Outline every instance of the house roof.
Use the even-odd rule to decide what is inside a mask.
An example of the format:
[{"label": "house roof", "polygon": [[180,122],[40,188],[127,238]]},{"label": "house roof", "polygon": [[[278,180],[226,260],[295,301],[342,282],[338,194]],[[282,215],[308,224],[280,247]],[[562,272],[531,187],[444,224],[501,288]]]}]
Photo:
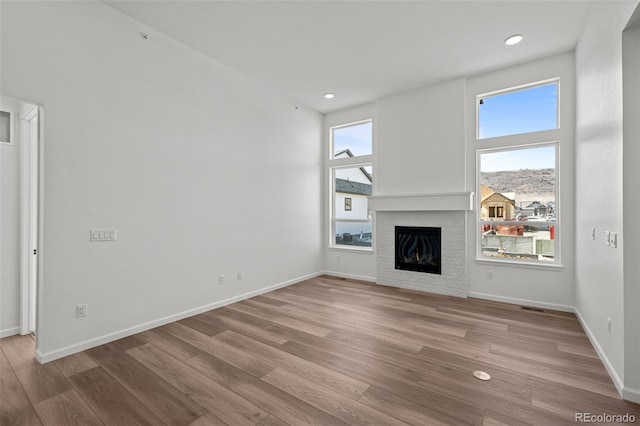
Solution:
[{"label": "house roof", "polygon": [[[354,157],[354,154],[349,150],[351,149],[345,149],[334,154],[334,158],[338,158],[342,155],[345,154],[349,157]],[[372,181],[372,177],[370,173],[364,168],[366,167],[360,167],[360,170],[371,183]]]},{"label": "house roof", "polygon": [[366,195],[368,196],[372,194],[372,185],[364,183],[350,181],[345,179],[335,178],[335,192],[345,193],[359,195]]},{"label": "house roof", "polygon": [[481,184],[480,187],[480,197],[481,201],[483,201],[494,193],[496,192],[492,190],[492,189],[486,186]]},{"label": "house roof", "polygon": [[349,150],[351,149],[345,149],[343,150],[338,152],[334,154],[334,158],[339,158],[342,154],[346,154],[349,157],[354,157],[353,153]]},{"label": "house roof", "polygon": [[486,186],[481,184],[480,187],[480,197],[481,203],[483,202],[493,195],[496,194],[505,199],[509,201],[513,204],[515,203],[515,192],[509,192],[501,193],[497,192],[490,188]]},{"label": "house roof", "polygon": [[481,202],[481,204],[484,204],[488,202],[494,202],[507,203],[513,205],[515,205],[515,200],[511,199],[500,193],[495,192],[484,198]]}]

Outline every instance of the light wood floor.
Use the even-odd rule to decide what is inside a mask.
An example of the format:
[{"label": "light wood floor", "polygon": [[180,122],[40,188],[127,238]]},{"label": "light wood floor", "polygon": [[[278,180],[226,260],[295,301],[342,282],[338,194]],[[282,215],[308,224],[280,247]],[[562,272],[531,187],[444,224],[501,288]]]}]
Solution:
[{"label": "light wood floor", "polygon": [[[640,406],[622,401],[574,315],[560,312],[532,312],[516,306],[481,300],[445,297],[323,276],[42,365],[35,362],[33,337],[17,336],[0,340],[1,372],[0,425],[195,425],[362,425],[461,425],[552,425],[575,424],[575,412],[620,414],[633,413],[640,423]],[[472,377],[473,370],[486,370],[493,378],[485,383]]]}]

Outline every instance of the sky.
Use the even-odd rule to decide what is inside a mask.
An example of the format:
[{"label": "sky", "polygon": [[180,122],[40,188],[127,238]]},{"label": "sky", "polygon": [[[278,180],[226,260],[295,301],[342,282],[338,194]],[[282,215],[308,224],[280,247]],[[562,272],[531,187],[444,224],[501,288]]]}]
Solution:
[{"label": "sky", "polygon": [[482,98],[483,104],[479,104],[479,139],[525,133],[535,131],[554,129],[558,127],[557,116],[557,81],[553,83],[517,91],[499,94]]},{"label": "sky", "polygon": [[480,163],[480,168],[482,172],[508,171],[513,170],[555,168],[555,145],[540,146],[542,147],[529,148],[495,152],[489,152],[481,153]]},{"label": "sky", "polygon": [[[483,98],[483,104],[479,104],[479,139],[503,136],[557,128],[558,87],[557,82],[517,91],[499,94]],[[544,146],[540,147],[481,154],[481,172],[487,172],[527,169],[555,168],[555,146]]]},{"label": "sky", "polygon": [[355,125],[337,128],[333,130],[333,134],[334,154],[349,148],[354,155],[355,156],[368,155],[372,154],[372,122],[369,121]]}]

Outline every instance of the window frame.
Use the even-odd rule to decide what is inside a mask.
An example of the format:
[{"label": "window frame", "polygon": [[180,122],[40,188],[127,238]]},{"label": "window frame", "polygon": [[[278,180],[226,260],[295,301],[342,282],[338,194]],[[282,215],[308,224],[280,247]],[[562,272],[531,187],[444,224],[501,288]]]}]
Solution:
[{"label": "window frame", "polygon": [[[560,159],[561,155],[561,118],[561,77],[555,77],[516,86],[479,94],[475,98],[475,137],[475,153],[476,159],[475,188],[477,196],[474,205],[476,211],[474,224],[475,228],[476,244],[475,257],[477,262],[484,262],[508,265],[520,265],[545,268],[562,266],[561,251],[562,232],[561,213],[562,208]],[[554,229],[554,257],[552,261],[535,259],[519,259],[490,257],[482,255],[482,226],[488,222],[482,220],[482,215],[480,191],[481,179],[481,155],[485,153],[534,148],[544,146],[555,146],[555,152],[555,219],[553,223]],[[556,112],[557,128],[479,139],[480,123],[479,119],[480,99],[530,88],[555,83],[557,84],[557,97]],[[513,225],[514,221],[494,220],[490,224],[497,225]],[[517,222],[523,224],[527,222]]]},{"label": "window frame", "polygon": [[[329,214],[328,227],[329,234],[328,247],[332,249],[368,252],[373,252],[375,244],[375,228],[370,209],[367,220],[351,219],[336,219],[337,214],[336,210],[342,206],[336,206],[335,195],[335,171],[340,169],[364,167],[370,167],[374,174],[373,165],[373,127],[372,130],[372,154],[343,158],[334,158],[334,130],[359,125],[366,123],[373,123],[372,117],[367,119],[338,124],[328,128],[329,134],[329,158],[327,163],[328,177],[329,182],[328,187],[328,216]],[[353,246],[336,244],[336,233],[335,235],[336,222],[371,223],[372,241],[372,246]],[[373,180],[371,184],[373,189]]]},{"label": "window frame", "polygon": [[[475,112],[475,133],[476,143],[498,139],[517,137],[521,135],[529,135],[543,132],[556,131],[561,130],[561,113],[560,96],[561,86],[560,77],[556,77],[534,82],[497,90],[476,95]],[[557,86],[556,120],[557,128],[540,130],[529,132],[510,134],[492,137],[480,138],[480,114],[479,107],[481,99],[507,94],[552,84],[556,82]]]},{"label": "window frame", "polygon": [[9,136],[9,140],[7,141],[1,140],[3,138],[0,138],[0,142],[1,145],[10,146],[14,146],[15,144],[14,140],[15,134],[15,125],[16,125],[15,121],[14,112],[10,110],[5,110],[4,108],[0,111],[8,114]]}]

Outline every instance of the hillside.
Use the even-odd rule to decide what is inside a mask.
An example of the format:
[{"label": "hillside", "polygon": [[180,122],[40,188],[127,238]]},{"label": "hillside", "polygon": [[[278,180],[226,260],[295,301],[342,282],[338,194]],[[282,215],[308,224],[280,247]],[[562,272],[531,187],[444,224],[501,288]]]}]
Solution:
[{"label": "hillside", "polygon": [[546,202],[551,201],[555,201],[555,173],[554,169],[522,169],[514,171],[504,171],[481,173],[481,183],[495,191],[501,193],[516,193],[516,206],[522,202],[539,201]]}]

